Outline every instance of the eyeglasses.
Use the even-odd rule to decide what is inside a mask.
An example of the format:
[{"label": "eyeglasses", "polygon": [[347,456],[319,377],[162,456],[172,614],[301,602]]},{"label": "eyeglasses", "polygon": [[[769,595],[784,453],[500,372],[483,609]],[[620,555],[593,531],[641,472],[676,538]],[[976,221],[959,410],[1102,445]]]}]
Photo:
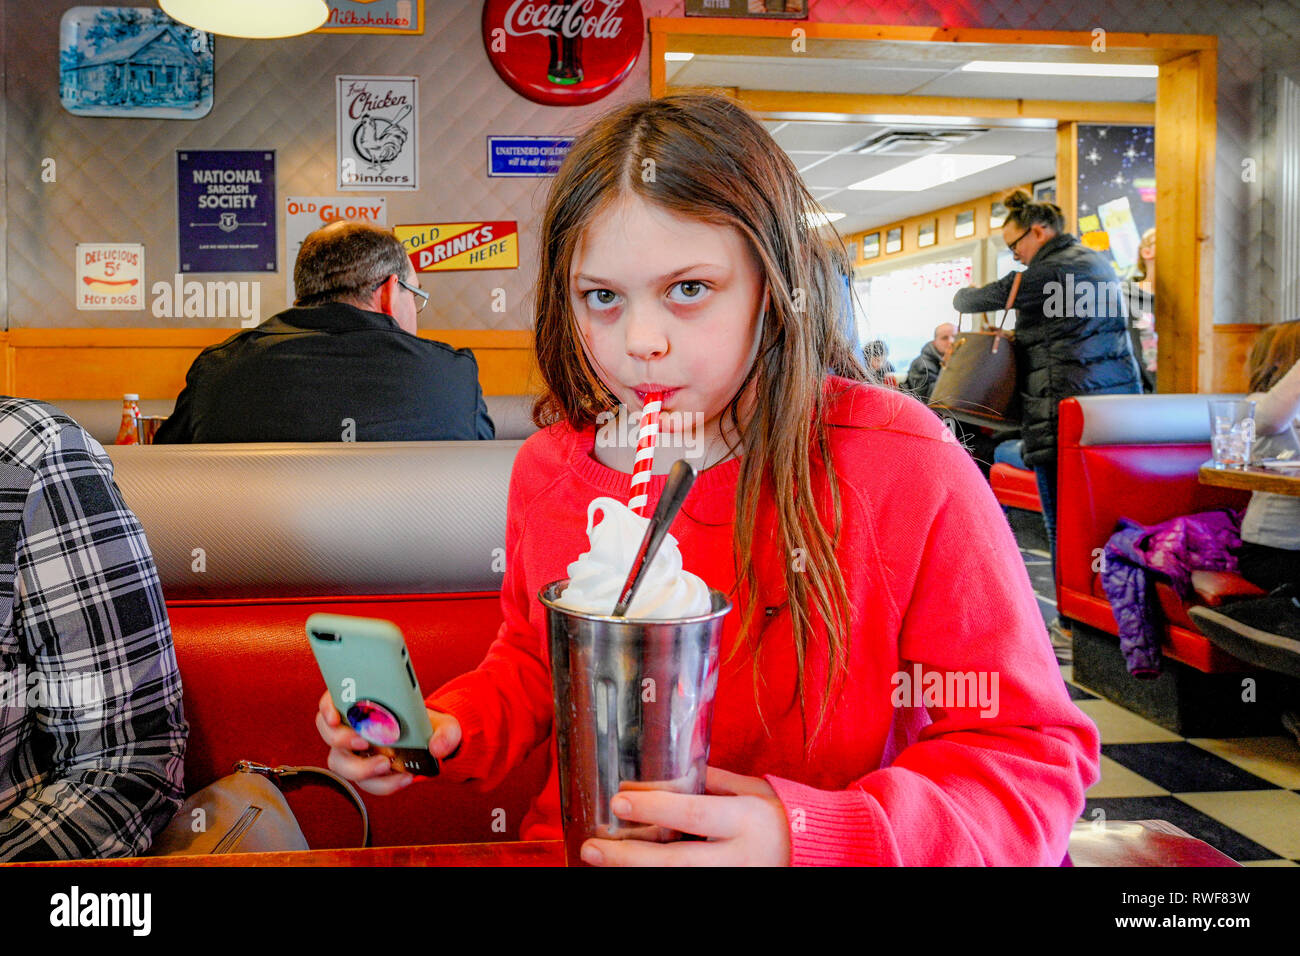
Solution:
[{"label": "eyeglasses", "polygon": [[400,286],[413,294],[415,298],[417,313],[423,310],[430,298],[429,293],[419,288],[412,286],[402,279],[398,277],[397,281]]},{"label": "eyeglasses", "polygon": [[1028,229],[1019,237],[1014,241],[1008,244],[1008,250],[1014,253],[1017,245],[1021,241],[1032,232],[1032,227]]}]

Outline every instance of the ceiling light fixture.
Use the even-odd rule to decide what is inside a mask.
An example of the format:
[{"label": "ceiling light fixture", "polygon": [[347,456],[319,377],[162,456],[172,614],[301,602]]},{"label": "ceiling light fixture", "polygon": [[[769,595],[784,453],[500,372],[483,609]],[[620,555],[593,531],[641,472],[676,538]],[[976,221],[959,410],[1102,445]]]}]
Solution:
[{"label": "ceiling light fixture", "polygon": [[1158,78],[1159,66],[1151,65],[1089,63],[998,61],[978,60],[967,63],[962,67],[962,71],[993,73],[1126,78]]},{"label": "ceiling light fixture", "polygon": [[902,164],[888,171],[850,185],[848,189],[854,190],[914,192],[924,190],[963,178],[1012,161],[1017,158],[1013,155],[999,154],[969,154],[935,153]]},{"label": "ceiling light fixture", "polygon": [[820,228],[834,222],[844,218],[847,214],[843,212],[829,211],[819,208],[814,208],[808,214],[806,220],[811,228]]},{"label": "ceiling light fixture", "polygon": [[329,15],[329,9],[324,0],[220,0],[159,0],[159,7],[174,20],[196,29],[223,36],[260,39],[281,38],[301,35],[313,31],[325,23]]},{"label": "ceiling light fixture", "polygon": [[678,52],[668,51],[663,54],[666,61],[677,61],[684,62],[692,60],[695,55],[693,52]]}]

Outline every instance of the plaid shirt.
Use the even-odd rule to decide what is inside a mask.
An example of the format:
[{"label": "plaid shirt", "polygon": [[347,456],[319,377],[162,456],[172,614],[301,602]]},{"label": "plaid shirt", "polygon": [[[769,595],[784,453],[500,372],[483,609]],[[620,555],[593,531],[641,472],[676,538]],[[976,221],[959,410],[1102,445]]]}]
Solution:
[{"label": "plaid shirt", "polygon": [[179,808],[187,727],[169,622],[155,565],[140,525],[121,497],[103,448],[70,418],[45,403],[0,396],[0,861],[138,855]]}]

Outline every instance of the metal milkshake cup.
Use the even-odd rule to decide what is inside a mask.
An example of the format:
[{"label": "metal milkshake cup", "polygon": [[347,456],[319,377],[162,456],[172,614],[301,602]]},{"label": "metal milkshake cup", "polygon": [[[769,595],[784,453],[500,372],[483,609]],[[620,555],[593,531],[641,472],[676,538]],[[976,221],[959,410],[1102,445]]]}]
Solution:
[{"label": "metal milkshake cup", "polygon": [[711,612],[695,617],[659,620],[622,618],[577,612],[554,603],[569,581],[564,579],[543,587],[538,597],[546,608],[555,714],[554,722],[567,864],[580,865],[580,845],[589,838],[671,841],[682,836],[677,831],[626,822],[611,814],[609,800],[622,789],[660,789],[699,794],[704,792],[722,625],[731,605],[724,593],[710,588]]}]

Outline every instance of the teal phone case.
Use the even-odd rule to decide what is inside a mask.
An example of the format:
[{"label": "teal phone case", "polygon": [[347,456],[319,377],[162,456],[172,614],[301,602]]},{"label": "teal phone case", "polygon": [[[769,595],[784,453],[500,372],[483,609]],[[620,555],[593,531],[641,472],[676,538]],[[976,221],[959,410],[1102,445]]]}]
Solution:
[{"label": "teal phone case", "polygon": [[[350,710],[360,702],[374,702],[396,717],[400,734],[396,740],[371,740],[378,745],[427,751],[432,728],[401,631],[391,621],[322,613],[315,613],[305,621],[308,640],[336,707],[347,722]],[[333,635],[337,640],[322,639],[321,634]],[[358,727],[358,732],[367,739],[371,737]]]}]

